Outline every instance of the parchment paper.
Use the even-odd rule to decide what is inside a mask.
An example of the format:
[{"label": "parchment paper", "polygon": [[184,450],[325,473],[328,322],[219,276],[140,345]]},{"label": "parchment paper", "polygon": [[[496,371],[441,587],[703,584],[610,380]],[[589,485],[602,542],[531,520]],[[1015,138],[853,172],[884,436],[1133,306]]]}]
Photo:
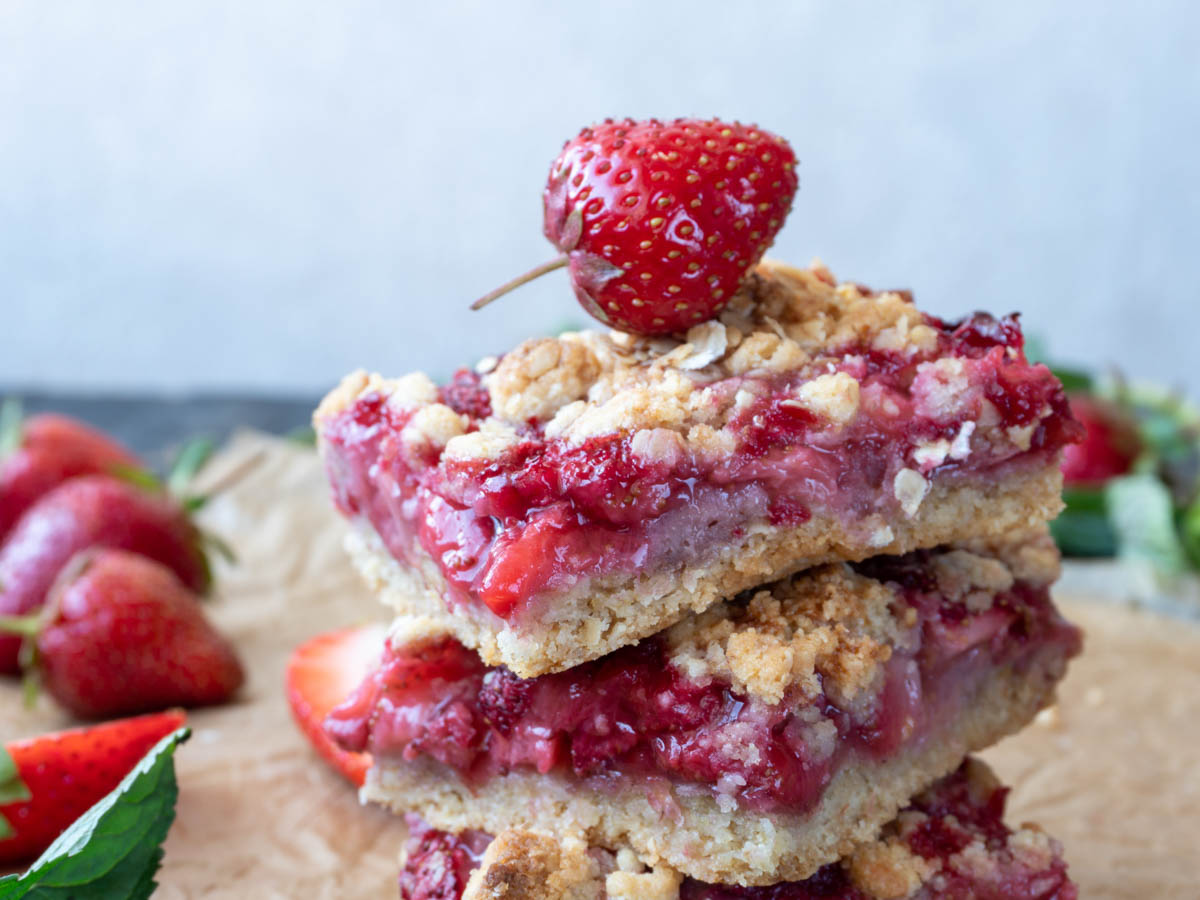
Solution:
[{"label": "parchment paper", "polygon": [[[242,476],[204,510],[203,524],[228,539],[239,555],[237,566],[221,566],[219,590],[209,609],[216,622],[238,645],[249,670],[249,681],[235,705],[191,713],[194,738],[177,752],[181,794],[177,819],[167,843],[158,897],[319,898],[396,897],[396,861],[404,831],[402,822],[378,810],[359,806],[354,791],[314,757],[290,720],[281,686],[289,650],[307,637],[340,625],[385,618],[383,610],[360,585],[341,551],[341,526],[330,506],[323,476],[313,451],[252,432],[236,436],[204,473],[211,482]],[[1062,840],[1084,898],[1200,898],[1200,627],[1062,596],[1062,606],[1088,633],[1087,649],[1062,688],[1060,706],[986,755],[1013,788],[1011,821],[1037,820]],[[23,710],[15,684],[0,684],[0,734],[10,739],[72,724],[44,698],[34,711]]]}]

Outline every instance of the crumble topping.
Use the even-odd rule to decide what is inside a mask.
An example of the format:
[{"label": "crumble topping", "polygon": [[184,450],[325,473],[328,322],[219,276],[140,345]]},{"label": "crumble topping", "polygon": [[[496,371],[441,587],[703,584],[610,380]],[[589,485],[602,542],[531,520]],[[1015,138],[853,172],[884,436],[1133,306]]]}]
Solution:
[{"label": "crumble topping", "polygon": [[488,846],[463,893],[462,900],[589,900],[596,900],[596,886],[600,877],[599,863],[588,851],[587,845],[576,836],[554,836],[516,829],[500,832]]},{"label": "crumble topping", "polygon": [[677,900],[682,876],[673,870],[665,867],[657,867],[647,871],[637,872],[619,870],[608,874],[605,883],[605,892],[607,900]]},{"label": "crumble topping", "polygon": [[[690,443],[692,426],[703,424],[721,428],[741,405],[706,391],[706,387],[737,376],[763,376],[795,370],[829,355],[832,350],[855,342],[910,354],[936,350],[937,337],[907,296],[897,292],[870,293],[856,285],[835,285],[827,270],[818,264],[806,271],[775,263],[762,263],[717,320],[692,327],[683,340],[641,337],[619,332],[585,331],[526,341],[496,364],[486,360],[484,381],[496,417],[518,427],[531,419],[551,423],[546,434],[579,442],[598,434],[657,427],[675,428]],[[858,384],[848,373],[822,373],[798,390],[802,404],[839,425],[852,419],[858,408]]]},{"label": "crumble topping", "polygon": [[[527,340],[505,356],[484,358],[476,367],[491,403],[491,415],[458,428],[441,410],[436,422],[421,420],[412,435],[413,452],[444,447],[448,461],[493,460],[518,442],[517,435],[532,423],[544,429],[544,438],[578,445],[596,436],[663,429],[675,432],[679,441],[659,439],[645,450],[692,453],[701,461],[724,457],[737,449],[734,420],[771,390],[771,376],[792,376],[795,404],[836,428],[845,428],[865,413],[895,418],[912,413],[940,422],[965,419],[956,436],[927,442],[912,453],[913,471],[896,484],[897,497],[911,516],[924,493],[916,476],[952,460],[963,460],[975,449],[1028,449],[1039,420],[1053,413],[1048,408],[1030,425],[978,433],[1001,420],[995,408],[972,383],[967,361],[954,356],[916,363],[911,408],[874,384],[867,390],[859,380],[869,368],[865,357],[844,355],[847,347],[871,348],[912,358],[937,351],[939,336],[905,292],[873,292],[853,283],[838,284],[819,261],[806,270],[766,261],[754,270],[718,319],[693,326],[682,339],[589,330]],[[419,372],[393,381],[357,371],[328,396],[316,413],[317,419],[329,418],[367,392],[382,392],[401,410],[438,403],[438,388]]]},{"label": "crumble topping", "polygon": [[912,386],[912,395],[918,409],[938,421],[950,421],[977,407],[981,398],[971,388],[964,361],[955,357],[944,357],[933,361],[920,363],[916,368],[917,373]]},{"label": "crumble topping", "polygon": [[444,456],[451,460],[487,460],[497,458],[507,450],[517,445],[520,439],[515,429],[511,426],[493,419],[487,419],[477,431],[460,435],[449,440],[445,446]]},{"label": "crumble topping", "polygon": [[[791,690],[799,693],[798,702],[812,699],[822,689],[839,704],[852,705],[872,696],[882,680],[882,668],[895,650],[909,648],[917,618],[915,609],[898,602],[897,588],[858,573],[846,563],[815,568],[756,592],[746,600],[720,603],[671,627],[666,633],[671,663],[692,679],[725,678],[735,689],[769,704],[779,704]],[[929,566],[945,599],[977,612],[990,608],[996,595],[1010,590],[1018,579],[1039,585],[1055,581],[1060,560],[1049,533],[1042,531],[1017,544],[975,545],[931,553]],[[820,746],[821,734],[813,732],[814,746]]]},{"label": "crumble topping", "polygon": [[840,426],[848,423],[857,415],[860,399],[859,382],[845,371],[831,374],[824,374],[801,385],[797,393],[801,404],[810,411]]},{"label": "crumble topping", "polygon": [[1001,562],[1009,571],[1014,579],[1038,586],[1050,585],[1059,579],[1061,567],[1061,558],[1053,539],[1044,527],[1017,540],[981,540],[965,542],[959,546],[977,557],[990,557]]},{"label": "crumble topping", "polygon": [[531,419],[548,420],[563,406],[583,397],[600,372],[599,360],[585,342],[571,336],[560,338],[540,338],[527,340],[502,358],[494,370],[483,379],[489,391],[493,410],[497,417],[512,423],[523,423]]},{"label": "crumble topping", "polygon": [[867,895],[878,900],[899,900],[915,892],[938,868],[937,864],[925,860],[911,851],[907,846],[894,839],[863,845],[850,856],[846,863],[847,871],[853,884]]},{"label": "crumble topping", "polygon": [[896,474],[893,481],[893,492],[905,515],[911,518],[915,515],[930,488],[929,482],[916,470],[909,468],[902,468]]},{"label": "crumble topping", "polygon": [[846,565],[824,567],[758,592],[743,604],[723,603],[672,627],[667,634],[672,663],[694,679],[725,677],[740,691],[771,704],[781,703],[786,692],[796,689],[804,699],[813,699],[822,689],[846,703],[876,687],[894,646],[904,645],[908,626],[896,620],[889,607],[895,595],[885,585],[855,573]]},{"label": "crumble topping", "polygon": [[440,450],[453,438],[465,433],[468,422],[466,417],[457,413],[449,407],[440,403],[434,403],[418,409],[409,420],[402,432],[401,439],[405,446],[417,451],[425,448]]}]

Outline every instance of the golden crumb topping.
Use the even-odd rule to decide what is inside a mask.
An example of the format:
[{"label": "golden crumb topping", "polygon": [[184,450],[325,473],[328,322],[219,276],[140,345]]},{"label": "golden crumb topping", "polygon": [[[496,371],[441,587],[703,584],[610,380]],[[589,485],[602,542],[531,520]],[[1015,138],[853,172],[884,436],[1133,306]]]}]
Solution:
[{"label": "golden crumb topping", "polygon": [[600,900],[601,874],[598,863],[582,840],[574,837],[553,836],[525,830],[511,829],[500,834],[490,843],[464,891],[462,900]]},{"label": "golden crumb topping", "polygon": [[845,866],[853,884],[867,895],[878,900],[900,900],[911,895],[938,869],[938,864],[927,861],[914,853],[905,845],[894,838],[864,845],[855,851],[846,861]]},{"label": "golden crumb topping", "polygon": [[[901,601],[897,588],[859,573],[845,563],[814,568],[755,593],[746,600],[718,604],[673,626],[666,634],[672,663],[691,678],[725,678],[738,690],[773,705],[788,695],[803,703],[823,691],[838,703],[851,705],[873,695],[881,685],[884,666],[895,649],[911,648],[917,619]],[[1047,534],[1040,533],[1018,547],[965,549],[953,548],[931,554],[928,565],[946,599],[978,612],[989,608],[997,595],[1011,589],[1017,578],[1048,584],[1058,556]]]},{"label": "golden crumb topping", "polygon": [[[598,436],[653,430],[672,433],[633,448],[655,460],[667,455],[689,454],[700,462],[726,457],[738,445],[733,422],[780,384],[771,377],[786,376],[793,395],[778,401],[810,412],[832,437],[864,416],[890,418],[905,412],[881,385],[860,383],[866,364],[856,348],[891,352],[916,362],[910,392],[913,413],[940,422],[961,421],[957,433],[924,443],[912,452],[913,468],[903,469],[889,487],[908,516],[916,514],[928,489],[926,474],[949,460],[964,460],[974,451],[1028,449],[1041,419],[1053,413],[1048,407],[1029,425],[1000,429],[998,412],[971,378],[971,362],[955,357],[926,359],[938,349],[938,335],[905,292],[873,292],[851,283],[839,284],[819,261],[805,270],[770,261],[758,265],[717,320],[697,324],[681,337],[644,337],[616,331],[589,330],[527,340],[501,358],[487,357],[475,367],[490,398],[491,416],[461,425],[441,410],[405,431],[402,450],[414,459],[445,447],[444,458],[451,462],[489,461],[510,449],[530,422],[542,427],[545,438],[577,445]],[[401,410],[439,404],[437,387],[422,373],[390,380],[356,371],[326,398],[314,416],[319,424],[366,394],[379,391]]]}]

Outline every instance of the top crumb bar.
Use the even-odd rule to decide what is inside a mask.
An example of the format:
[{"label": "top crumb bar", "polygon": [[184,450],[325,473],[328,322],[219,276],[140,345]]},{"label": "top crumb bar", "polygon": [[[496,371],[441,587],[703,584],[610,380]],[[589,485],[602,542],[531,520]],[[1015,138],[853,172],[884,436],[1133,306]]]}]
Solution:
[{"label": "top crumb bar", "polygon": [[763,262],[719,317],[674,340],[590,331],[528,340],[503,357],[489,358],[440,387],[420,372],[392,380],[355,372],[323,401],[314,418],[338,508],[360,528],[352,548],[363,571],[401,612],[437,617],[490,665],[505,665],[523,677],[565,669],[660,631],[691,611],[819,562],[849,560],[1028,530],[1053,517],[1060,509],[1059,451],[1079,435],[1059,382],[1046,367],[1027,362],[1017,320],[978,313],[953,324],[919,312],[906,292],[878,292],[836,280],[820,263],[804,269]]}]

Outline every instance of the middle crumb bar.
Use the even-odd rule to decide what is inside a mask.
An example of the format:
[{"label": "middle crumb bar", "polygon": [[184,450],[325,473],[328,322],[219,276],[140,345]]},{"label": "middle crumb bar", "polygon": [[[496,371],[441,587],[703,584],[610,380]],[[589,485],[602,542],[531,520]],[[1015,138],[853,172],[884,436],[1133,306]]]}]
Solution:
[{"label": "middle crumb bar", "polygon": [[375,758],[363,795],[402,811],[416,809],[437,829],[502,831],[509,827],[580,831],[599,846],[629,845],[643,858],[708,882],[749,885],[804,878],[874,835],[913,794],[957,767],[965,755],[1021,728],[1051,699],[1068,661],[1080,648],[1080,634],[1053,608],[1048,590],[1058,571],[1058,555],[1045,531],[1013,544],[939,549],[851,564],[826,565],[687,618],[664,633],[564,672],[523,680],[504,668],[492,668],[428,620],[400,620],[379,667],[326,722],[327,731],[349,751],[369,750]]}]

